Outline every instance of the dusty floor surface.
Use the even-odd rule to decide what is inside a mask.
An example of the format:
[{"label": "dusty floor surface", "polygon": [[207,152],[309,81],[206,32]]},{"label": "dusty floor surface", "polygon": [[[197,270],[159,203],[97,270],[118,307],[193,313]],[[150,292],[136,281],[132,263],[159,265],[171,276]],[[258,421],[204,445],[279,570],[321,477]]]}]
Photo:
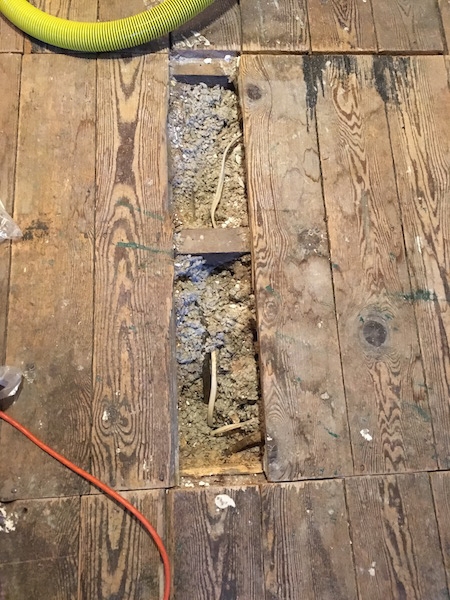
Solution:
[{"label": "dusty floor surface", "polygon": [[[168,129],[170,152],[170,172],[176,229],[207,227],[211,226],[210,212],[221,170],[223,155],[230,141],[241,133],[238,98],[235,92],[219,85],[209,87],[204,83],[190,84],[171,79]],[[248,225],[248,217],[245,185],[243,144],[238,141],[229,153],[226,161],[225,178],[222,197],[216,213],[217,226],[222,227],[239,227]]]},{"label": "dusty floor surface", "polygon": [[179,256],[176,261],[175,304],[176,308],[180,450],[181,468],[237,461],[248,462],[259,458],[259,449],[255,448],[235,456],[229,456],[229,449],[246,435],[258,429],[258,422],[223,436],[212,436],[212,430],[207,423],[207,403],[204,396],[203,366],[206,353],[218,349],[218,387],[214,428],[233,423],[243,422],[259,415],[259,388],[257,363],[255,355],[255,317],[254,298],[251,288],[251,256],[245,256],[234,262],[216,267],[207,264],[204,258]]}]

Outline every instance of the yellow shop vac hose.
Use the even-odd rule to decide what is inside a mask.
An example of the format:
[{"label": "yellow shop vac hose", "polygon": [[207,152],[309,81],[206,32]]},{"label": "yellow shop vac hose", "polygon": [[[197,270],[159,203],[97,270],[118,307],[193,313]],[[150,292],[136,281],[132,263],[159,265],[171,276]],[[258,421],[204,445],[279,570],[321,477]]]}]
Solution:
[{"label": "yellow shop vac hose", "polygon": [[33,6],[26,0],[0,0],[0,12],[18,28],[36,39],[54,46],[74,51],[89,52],[102,52],[120,50],[137,46],[166,34],[184,24],[211,4],[215,0],[163,0],[157,5],[134,16],[112,21],[91,23],[71,21],[50,15]]}]

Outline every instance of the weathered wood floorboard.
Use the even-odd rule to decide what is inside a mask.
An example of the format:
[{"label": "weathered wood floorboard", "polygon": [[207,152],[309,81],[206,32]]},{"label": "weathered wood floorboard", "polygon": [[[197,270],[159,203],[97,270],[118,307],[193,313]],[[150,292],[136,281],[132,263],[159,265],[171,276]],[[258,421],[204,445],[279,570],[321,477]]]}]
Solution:
[{"label": "weathered wood floorboard", "polygon": [[409,300],[411,293],[387,122],[384,103],[377,88],[378,59],[370,57],[312,57],[313,70],[323,86],[323,93],[318,94],[317,113],[320,152],[332,263],[336,306],[351,438],[356,473],[377,473],[436,468],[435,446],[414,310]]},{"label": "weathered wood floorboard", "polygon": [[43,600],[49,599],[62,600],[77,600],[78,574],[79,531],[80,497],[75,497],[57,499],[17,501],[0,506],[0,598],[7,600],[22,600],[26,599]]},{"label": "weathered wood floorboard", "polygon": [[[7,212],[11,215],[13,207],[18,125],[19,93],[21,62],[21,56],[13,53],[8,55],[0,55],[0,88],[2,92],[0,96],[0,198]],[[6,347],[6,327],[9,284],[10,258],[11,247],[9,243],[3,241],[0,245],[0,364],[4,364]]]},{"label": "weathered wood floorboard", "polygon": [[173,48],[181,53],[202,52],[209,54],[214,51],[223,52],[239,52],[241,48],[241,13],[238,0],[222,0],[219,2],[215,2],[199,15],[177,30],[171,35]]},{"label": "weathered wood floorboard", "polygon": [[210,600],[214,598],[241,598],[247,600],[259,600],[264,597],[264,583],[261,541],[261,502],[259,488],[255,486],[244,486],[237,488],[180,489],[169,492],[168,504],[170,519],[170,527],[169,532],[174,573],[173,582],[174,586],[173,597],[179,600]]},{"label": "weathered wood floorboard", "polygon": [[240,4],[242,16],[242,48],[244,52],[307,52],[309,48],[309,39],[306,0],[241,0]]},{"label": "weathered wood floorboard", "polygon": [[[89,468],[91,450],[93,254],[95,173],[95,63],[61,55],[28,55],[23,58],[14,218],[24,233],[23,239],[13,244],[10,289],[6,362],[24,370],[24,385],[19,399],[9,410],[11,414],[51,446],[82,467]],[[88,489],[86,484],[28,442],[10,427],[1,427],[0,455],[14,457],[13,461],[0,461],[0,498],[5,500],[29,497],[54,497],[79,493]]]},{"label": "weathered wood floorboard", "polygon": [[428,473],[393,476],[354,478],[347,480],[345,484],[359,597],[369,600],[399,599],[442,599],[449,598]]},{"label": "weathered wood floorboard", "polygon": [[395,0],[372,0],[372,5],[379,52],[410,53],[443,53],[444,47],[441,31],[441,24],[438,6],[436,0]]},{"label": "weathered wood floorboard", "polygon": [[357,593],[343,484],[341,480],[262,486],[262,513],[266,594],[266,600],[357,600]]},{"label": "weathered wood floorboard", "polygon": [[450,90],[444,57],[379,58],[378,87],[386,102],[395,168],[412,289],[411,295],[407,297],[415,309],[425,376],[424,384],[428,392],[439,466],[443,469],[450,468],[450,285],[450,140]]},{"label": "weathered wood floorboard", "polygon": [[168,58],[164,53],[120,60],[107,58],[98,62],[97,145],[97,185],[95,271],[94,341],[93,469],[99,478],[122,490],[172,486],[176,459],[176,449],[174,441],[176,434],[174,343],[172,309],[173,281],[173,246],[172,223],[168,202],[166,127],[168,95]]},{"label": "weathered wood floorboard", "polygon": [[339,53],[344,52],[377,52],[376,36],[371,7],[371,0],[361,2],[357,0],[308,0],[308,12],[310,28],[311,48],[313,52]]},{"label": "weathered wood floorboard", "polygon": [[[114,598],[122,598],[128,600],[155,600],[162,598],[163,584],[162,564],[157,549],[142,526],[134,518],[115,503],[103,496],[82,497],[81,512],[80,577],[79,599],[87,600]],[[127,492],[122,495],[151,522],[161,537],[165,542],[165,493],[161,490]]]},{"label": "weathered wood floorboard", "polygon": [[266,433],[266,472],[270,480],[291,480],[352,473],[353,469],[338,344],[315,124],[311,104],[307,58],[288,56],[245,56],[241,60],[240,88],[242,96],[253,245],[262,384]]}]

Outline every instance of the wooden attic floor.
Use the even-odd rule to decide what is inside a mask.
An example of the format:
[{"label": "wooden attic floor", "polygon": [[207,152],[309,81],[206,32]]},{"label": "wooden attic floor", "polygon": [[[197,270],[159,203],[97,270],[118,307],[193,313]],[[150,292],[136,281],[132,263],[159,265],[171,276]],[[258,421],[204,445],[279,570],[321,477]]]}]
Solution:
[{"label": "wooden attic floor", "polygon": [[[27,40],[0,20],[0,197],[26,234],[21,242],[0,247],[0,362],[20,366],[26,371],[23,392],[9,412],[59,451],[121,491],[154,522],[171,550],[175,599],[307,600],[449,599],[450,553],[450,309],[450,58],[450,2],[430,0],[224,0],[171,40],[171,48],[195,53],[242,52],[239,89],[243,111],[265,420],[267,481],[217,479],[208,487],[178,487],[172,304],[173,252],[171,216],[168,201],[166,136],[169,40],[158,42],[123,59],[117,56],[99,59],[64,55]],[[0,436],[0,600],[139,600],[160,598],[162,575],[155,550],[133,520],[2,423]],[[72,19],[107,19],[142,10],[142,3],[99,0],[99,4],[67,1],[37,3]],[[233,498],[237,508],[216,509],[215,498],[224,492]],[[190,33],[192,29],[202,32],[210,45]],[[117,417],[103,420],[105,409]]]}]

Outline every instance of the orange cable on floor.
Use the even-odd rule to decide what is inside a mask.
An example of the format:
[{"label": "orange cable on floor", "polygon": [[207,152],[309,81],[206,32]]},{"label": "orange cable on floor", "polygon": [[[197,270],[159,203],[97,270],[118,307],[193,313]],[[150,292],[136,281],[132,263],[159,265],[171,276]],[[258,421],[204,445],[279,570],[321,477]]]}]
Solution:
[{"label": "orange cable on floor", "polygon": [[84,470],[74,464],[41,441],[19,423],[2,411],[0,411],[0,418],[12,426],[21,433],[42,450],[69,469],[95,486],[134,515],[150,535],[158,549],[164,566],[164,589],[163,600],[169,600],[170,594],[170,581],[171,577],[169,557],[162,540],[152,525],[133,505],[112,489]]}]

